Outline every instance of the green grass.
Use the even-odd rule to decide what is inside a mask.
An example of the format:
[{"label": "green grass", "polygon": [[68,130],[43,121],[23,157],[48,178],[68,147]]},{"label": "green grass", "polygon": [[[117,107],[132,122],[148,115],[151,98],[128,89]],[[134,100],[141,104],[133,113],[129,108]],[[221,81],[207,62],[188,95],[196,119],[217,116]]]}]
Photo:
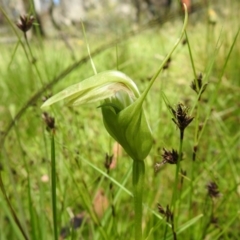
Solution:
[{"label": "green grass", "polygon": [[[207,9],[203,10],[198,20],[191,15],[187,32],[196,74],[203,73],[203,83],[209,83],[199,102],[197,94],[189,87],[195,76],[187,45],[181,45],[172,56],[169,68],[163,71],[151,90],[144,107],[153,131],[154,147],[146,159],[143,218],[144,240],[173,239],[173,234],[163,215],[158,212],[157,204],[160,203],[164,209],[171,204],[172,195],[177,194],[178,198],[175,205],[174,225],[178,239],[238,239],[239,231],[239,212],[240,208],[239,195],[240,173],[239,155],[240,133],[239,129],[240,51],[239,37],[234,41],[240,27],[238,17],[239,2],[235,0],[231,6],[215,6],[219,17],[216,25],[210,27],[205,18]],[[102,124],[101,113],[96,104],[77,108],[67,107],[60,103],[54,106],[48,113],[55,118],[56,201],[58,235],[61,228],[69,224],[72,214],[84,213],[84,221],[79,229],[70,232],[68,239],[133,239],[134,210],[132,202],[131,159],[124,153],[119,157],[117,166],[108,173],[104,167],[105,153],[112,154],[113,141],[108,135]],[[28,239],[54,239],[54,226],[52,212],[51,171],[51,135],[46,129],[40,108],[43,97],[51,93],[55,93],[94,74],[89,60],[70,72],[29,105],[7,134],[1,146],[1,177],[8,200],[19,220],[17,224],[2,190],[0,194],[0,239],[24,239],[19,224]],[[75,63],[69,50],[61,41],[42,41],[35,39],[29,42],[39,71],[28,61],[20,45],[14,54],[15,45],[1,45],[0,68],[0,130],[4,133],[11,121],[31,97],[71,65]],[[134,79],[140,90],[144,90],[178,36],[182,24],[180,19],[173,19],[162,26],[150,28],[92,57],[98,72],[111,69],[119,69]],[[174,109],[179,102],[189,106],[189,112],[194,118],[193,122],[186,128],[183,143],[183,160],[180,168],[186,172],[186,176],[179,177],[177,188],[174,192],[176,165],[165,164],[158,173],[154,173],[154,164],[162,160],[162,149],[179,149],[179,132],[165,103],[167,101]],[[110,205],[102,217],[98,218],[92,205],[99,189],[103,189]],[[87,50],[82,39],[71,40],[76,60],[88,55]],[[92,52],[107,41],[104,37],[92,36],[87,32],[89,44]],[[206,187],[209,182],[216,182],[220,194],[218,198],[211,198]],[[197,146],[196,160],[192,161],[193,147]],[[48,181],[43,180],[42,176],[48,176]],[[111,33],[108,42],[115,36]]]}]

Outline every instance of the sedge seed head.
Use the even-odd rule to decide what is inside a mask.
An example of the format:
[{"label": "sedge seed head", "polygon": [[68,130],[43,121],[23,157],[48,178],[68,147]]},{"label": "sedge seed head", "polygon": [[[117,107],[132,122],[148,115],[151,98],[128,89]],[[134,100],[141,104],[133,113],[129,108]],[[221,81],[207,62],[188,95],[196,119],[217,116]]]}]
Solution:
[{"label": "sedge seed head", "polygon": [[172,118],[173,121],[177,126],[180,130],[181,131],[183,132],[188,125],[192,122],[193,118],[188,115],[188,108],[182,104],[180,102],[175,109],[170,106],[170,109],[174,117],[175,118]]},{"label": "sedge seed head", "polygon": [[54,117],[51,117],[47,112],[43,112],[42,114],[42,118],[44,121],[45,122],[47,131],[50,131],[55,129],[55,121]]},{"label": "sedge seed head", "polygon": [[155,171],[157,172],[160,168],[162,165],[169,164],[177,164],[179,157],[179,155],[177,151],[173,149],[168,151],[164,148],[163,147],[162,161],[160,163],[156,163],[155,166]]},{"label": "sedge seed head", "polygon": [[208,195],[212,198],[216,198],[220,196],[220,192],[218,188],[218,185],[214,182],[212,181],[207,184]]},{"label": "sedge seed head", "polygon": [[20,15],[20,20],[16,23],[17,27],[23,32],[25,33],[29,30],[30,30],[32,26],[35,19],[32,15],[30,16],[26,15],[22,15],[21,17]]}]

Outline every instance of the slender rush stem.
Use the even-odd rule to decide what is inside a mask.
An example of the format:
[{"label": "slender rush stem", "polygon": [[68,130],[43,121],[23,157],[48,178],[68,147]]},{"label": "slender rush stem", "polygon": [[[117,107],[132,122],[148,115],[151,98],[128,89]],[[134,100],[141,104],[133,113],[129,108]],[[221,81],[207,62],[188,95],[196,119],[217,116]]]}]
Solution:
[{"label": "slender rush stem", "polygon": [[27,46],[28,49],[31,57],[31,62],[34,66],[40,81],[42,85],[44,85],[43,80],[41,76],[41,74],[36,63],[36,60],[32,52],[28,39],[26,32],[24,32],[24,38],[26,42]]},{"label": "slender rush stem", "polygon": [[135,222],[135,240],[142,240],[142,200],[143,188],[144,180],[145,168],[145,164],[143,160],[134,160],[133,163],[133,167],[132,178],[133,186],[134,202]]},{"label": "slender rush stem", "polygon": [[12,216],[15,222],[23,236],[24,239],[27,240],[29,239],[22,226],[21,222],[16,214],[16,213],[7,195],[6,191],[2,178],[1,169],[0,172],[0,188],[2,192],[6,202],[8,206]]},{"label": "slender rush stem", "polygon": [[55,142],[54,135],[54,131],[53,129],[51,136],[51,181],[52,203],[52,208],[53,220],[54,236],[54,240],[58,240],[57,220],[57,212],[56,195],[56,171],[55,154]]},{"label": "slender rush stem", "polygon": [[175,213],[176,202],[178,198],[178,192],[179,176],[180,168],[181,168],[180,166],[182,158],[183,139],[184,137],[184,130],[180,130],[180,140],[178,154],[178,159],[176,167],[175,178],[173,193],[171,205],[173,213]]},{"label": "slender rush stem", "polygon": [[164,66],[172,55],[175,50],[181,41],[182,38],[185,32],[187,26],[188,20],[188,13],[187,8],[185,4],[183,4],[185,14],[184,21],[180,36],[176,41],[175,43],[167,55],[164,59],[159,68],[155,74],[150,81],[149,85],[147,87],[141,95],[137,101],[141,102],[142,103],[138,106],[141,107],[142,105],[142,104],[146,97],[153,84],[159,75],[162,70]]}]

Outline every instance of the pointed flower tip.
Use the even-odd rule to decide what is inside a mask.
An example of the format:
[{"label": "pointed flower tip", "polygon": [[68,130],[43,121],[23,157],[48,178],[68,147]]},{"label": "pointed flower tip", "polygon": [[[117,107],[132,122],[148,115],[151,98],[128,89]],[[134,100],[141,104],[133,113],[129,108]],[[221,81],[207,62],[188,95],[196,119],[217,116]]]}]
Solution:
[{"label": "pointed flower tip", "polygon": [[43,109],[59,101],[64,100],[66,101],[67,105],[73,105],[73,106],[96,102],[109,98],[115,95],[118,91],[123,91],[129,94],[132,98],[136,98],[140,95],[137,87],[133,80],[127,76],[123,73],[118,71],[106,71],[101,73],[100,73],[71,86],[53,96],[44,103],[41,107]]},{"label": "pointed flower tip", "polygon": [[47,103],[47,99],[41,106],[40,108],[43,109],[45,109],[49,107]]}]

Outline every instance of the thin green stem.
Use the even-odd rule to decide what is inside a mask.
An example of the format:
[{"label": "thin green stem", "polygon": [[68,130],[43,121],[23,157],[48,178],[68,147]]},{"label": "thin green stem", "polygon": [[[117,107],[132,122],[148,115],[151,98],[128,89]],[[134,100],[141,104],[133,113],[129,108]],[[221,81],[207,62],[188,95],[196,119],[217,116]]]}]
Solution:
[{"label": "thin green stem", "polygon": [[[202,136],[208,121],[211,113],[212,111],[212,107],[215,101],[218,96],[218,91],[222,82],[223,76],[228,62],[234,47],[236,42],[237,42],[238,36],[240,32],[240,26],[235,36],[232,44],[226,57],[226,60],[223,67],[221,72],[219,76],[219,79],[216,85],[214,92],[213,91],[212,96],[209,100],[209,108],[204,122],[201,131],[199,131],[198,141],[200,141],[200,140]],[[214,59],[215,61],[215,58]]]},{"label": "thin green stem", "polygon": [[140,160],[135,160],[134,159],[133,164],[132,180],[133,186],[134,203],[135,221],[135,240],[142,240],[142,199],[143,189],[145,170],[145,165],[144,161]]},{"label": "thin green stem", "polygon": [[30,46],[26,32],[24,32],[24,38],[26,42],[27,46],[28,49],[32,60],[31,61],[33,62],[31,62],[34,66],[38,76],[42,85],[44,85],[43,82],[40,71],[39,70],[36,63],[36,59],[33,54]]},{"label": "thin green stem", "polygon": [[[26,220],[24,217],[25,216],[22,208],[18,194],[16,193],[15,197],[19,206],[19,209],[21,217],[19,219],[19,217],[16,212],[12,203],[9,198],[3,181],[2,175],[2,171],[0,168],[0,190],[2,193],[4,197],[11,214],[16,224],[23,236],[25,240],[27,240],[29,239],[29,235],[27,231]],[[3,154],[7,156],[6,153],[6,151],[4,145],[2,145],[0,149],[0,162],[2,162],[2,160],[1,158]],[[14,185],[16,189],[15,181],[12,179],[11,178],[11,173],[9,172],[10,179],[12,180],[10,184]],[[16,131],[17,139],[20,146],[21,148],[18,132]],[[10,168],[10,166],[6,164],[7,167]],[[6,161],[9,163],[9,160]],[[17,128],[15,128],[16,129],[17,131]]]},{"label": "thin green stem", "polygon": [[165,65],[177,47],[181,41],[182,38],[185,32],[185,30],[187,26],[188,18],[188,14],[186,5],[184,3],[185,16],[183,25],[180,36],[176,41],[172,48],[167,55],[160,66],[158,70],[151,80],[148,86],[140,97],[139,100],[142,104],[152,86],[156,79],[159,75]]},{"label": "thin green stem", "polygon": [[178,177],[180,169],[180,163],[182,159],[181,160],[182,156],[182,152],[183,142],[184,132],[180,131],[180,140],[178,154],[178,159],[176,169],[175,178],[173,194],[172,202],[173,212],[175,211],[176,203],[177,199],[177,195],[178,189],[177,190],[178,184]]},{"label": "thin green stem", "polygon": [[199,87],[197,81],[197,75],[195,66],[192,53],[191,48],[189,41],[188,35],[185,29],[185,35],[187,42],[188,49],[191,63],[194,76],[195,79],[194,79],[196,82],[198,92],[199,91]]},{"label": "thin green stem", "polygon": [[81,22],[83,34],[84,35],[84,39],[86,44],[89,57],[91,64],[93,70],[95,75],[97,75],[97,71],[91,55],[90,47],[87,39],[85,28],[83,22]]},{"label": "thin green stem", "polygon": [[[22,40],[21,41],[21,36],[19,34],[17,30],[14,26],[14,25],[7,15],[5,11],[4,11],[2,7],[0,7],[0,11],[6,19],[8,23],[11,27],[14,32],[14,33],[18,39],[18,42],[15,49],[14,48],[14,52],[13,56],[14,56],[17,50],[17,48],[19,44],[21,45],[23,49],[27,59],[29,63],[34,63],[34,66],[36,70],[38,76],[42,85],[44,85],[43,82],[40,72],[35,62],[35,59],[32,53],[28,40],[26,32],[24,32],[24,38],[27,44],[27,47],[29,51],[30,55],[30,57],[24,44]],[[32,59],[29,58],[31,57]],[[11,62],[9,65],[10,66]]]},{"label": "thin green stem", "polygon": [[[193,187],[193,183],[195,168],[195,164],[194,164],[197,152],[198,144],[199,125],[200,108],[199,103],[200,102],[198,101],[196,107],[195,127],[195,131],[194,142],[192,159],[191,166],[191,181],[189,199],[189,212],[188,210],[189,215],[189,219],[191,219],[192,215],[192,205]],[[199,100],[200,100],[201,93],[200,93],[201,91],[199,84],[197,80],[197,76],[196,69],[194,64],[193,57],[189,40],[187,32],[185,30],[185,35],[187,42],[188,49],[192,67],[193,72],[194,76],[194,80],[197,90],[198,94],[199,92],[198,99]],[[190,227],[189,231],[193,231],[192,230]],[[191,236],[191,232],[190,232],[190,236]]]},{"label": "thin green stem", "polygon": [[52,202],[52,207],[53,221],[54,239],[57,240],[58,240],[57,220],[57,213],[56,188],[56,170],[55,153],[55,146],[54,129],[51,134],[51,184]]},{"label": "thin green stem", "polygon": [[[193,212],[192,211],[192,201],[194,188],[194,184],[193,182],[195,178],[195,163],[196,157],[198,150],[198,139],[200,128],[200,95],[197,95],[198,102],[196,106],[195,126],[194,139],[194,145],[192,151],[193,151],[192,155],[191,168],[191,179],[190,186],[189,203],[189,207],[188,214],[190,220],[192,217]],[[200,90],[199,87],[196,76],[195,77],[196,85],[199,93],[201,92],[201,88]],[[190,236],[192,236],[192,232],[191,234],[192,228],[189,228]]]},{"label": "thin green stem", "polygon": [[[17,141],[22,153],[22,157],[26,172],[27,172],[27,182],[28,188],[27,186],[28,199],[29,211],[31,227],[32,238],[35,239],[36,239],[36,232],[37,234],[36,225],[36,219],[34,213],[34,208],[32,196],[31,189],[30,173],[29,169],[29,165],[26,160],[26,155],[20,139],[19,130],[16,124],[15,128],[17,139]],[[27,229],[27,228],[26,224],[24,224],[25,229]],[[22,220],[23,223],[26,222],[26,218],[23,222]]]},{"label": "thin green stem", "polygon": [[175,211],[177,198],[178,192],[178,179],[180,168],[180,163],[182,159],[182,151],[183,145],[184,131],[180,130],[180,138],[178,154],[178,159],[176,167],[175,178],[173,193],[171,204],[172,210],[174,215]]},{"label": "thin green stem", "polygon": [[[178,197],[178,193],[179,173],[181,166],[182,154],[183,144],[184,134],[184,130],[180,130],[180,138],[178,154],[178,158],[176,166],[175,177],[173,188],[173,192],[171,202],[171,210],[173,214],[175,217],[172,224],[172,230],[173,228],[176,229],[177,227],[175,223],[174,225],[174,221],[176,223],[177,222],[176,217],[178,215],[174,214],[176,213],[176,204]],[[166,239],[168,230],[168,226],[166,225],[164,233],[164,235],[163,239]],[[174,229],[173,232],[174,233]],[[174,238],[174,234],[173,235]]]},{"label": "thin green stem", "polygon": [[28,240],[29,239],[23,228],[19,219],[16,214],[14,209],[13,208],[9,199],[5,190],[4,183],[3,183],[1,171],[0,172],[0,188],[2,192],[6,202],[8,206],[12,216],[15,222],[22,234],[25,240]]},{"label": "thin green stem", "polygon": [[[17,36],[18,40],[22,47],[25,53],[26,57],[29,62],[31,62],[28,55],[27,51],[21,39],[20,35],[19,35],[17,30],[14,26],[12,22],[2,7],[0,5],[0,11],[3,15],[7,21],[8,23],[11,27],[15,35]],[[18,43],[17,44],[18,46]]]}]

